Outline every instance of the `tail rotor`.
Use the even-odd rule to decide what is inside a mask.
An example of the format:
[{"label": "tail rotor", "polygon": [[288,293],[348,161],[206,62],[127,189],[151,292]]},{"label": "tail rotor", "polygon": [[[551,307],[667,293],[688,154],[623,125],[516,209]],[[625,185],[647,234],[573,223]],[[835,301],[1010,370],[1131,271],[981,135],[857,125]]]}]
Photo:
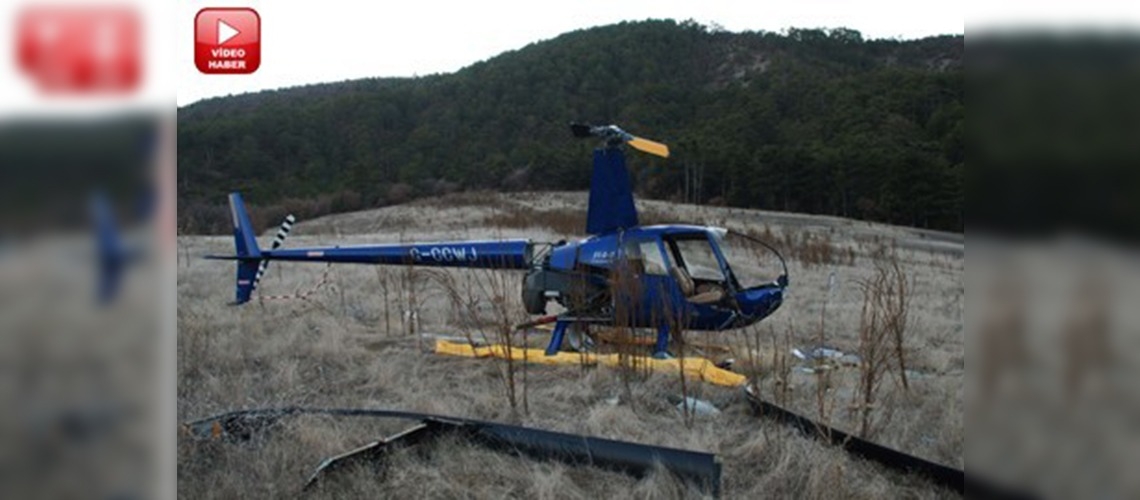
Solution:
[{"label": "tail rotor", "polygon": [[[270,251],[279,249],[290,232],[292,227],[295,222],[295,218],[292,214],[288,214],[282,223],[271,245]],[[268,259],[261,260],[251,288],[256,291],[258,285],[266,271],[269,263]]]}]

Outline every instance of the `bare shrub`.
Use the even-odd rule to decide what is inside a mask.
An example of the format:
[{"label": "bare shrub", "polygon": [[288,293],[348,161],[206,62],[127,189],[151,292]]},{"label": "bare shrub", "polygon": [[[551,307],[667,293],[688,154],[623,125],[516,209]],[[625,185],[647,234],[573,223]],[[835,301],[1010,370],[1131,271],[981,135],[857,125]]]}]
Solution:
[{"label": "bare shrub", "polygon": [[[514,277],[492,269],[472,269],[451,271],[434,270],[429,274],[434,283],[439,285],[453,308],[461,311],[460,320],[456,326],[472,346],[483,344],[496,344],[505,350],[505,357],[496,358],[503,384],[504,394],[513,414],[517,418],[520,404],[524,413],[528,412],[525,378],[526,364],[525,358],[520,369],[519,363],[514,360],[514,348],[526,349],[526,345],[516,345],[513,336],[515,326],[527,317],[516,302],[510,299],[516,285]],[[520,372],[524,375],[521,393],[519,379]]]},{"label": "bare shrub", "polygon": [[[671,311],[673,306],[669,301],[669,296],[664,290],[660,290],[658,295],[662,301],[662,310],[667,311],[666,318],[661,319],[669,326],[671,335],[675,345],[676,357],[683,367],[686,360],[687,351],[684,333],[689,320],[686,309],[682,307],[675,311]],[[691,428],[693,424],[695,408],[690,403],[690,389],[684,368],[677,370],[681,389],[681,396],[683,415],[686,425]]]},{"label": "bare shrub", "polygon": [[613,314],[616,337],[615,341],[618,357],[618,375],[627,400],[636,405],[633,390],[634,381],[643,380],[648,376],[648,363],[638,363],[644,356],[643,347],[638,345],[633,327],[638,308],[642,306],[643,291],[634,269],[623,259],[620,265],[616,265],[611,275],[614,310]]},{"label": "bare shrub", "polygon": [[782,406],[786,405],[789,400],[792,365],[789,361],[789,353],[792,347],[791,336],[792,329],[786,329],[782,335],[778,335],[773,324],[769,322],[766,335],[762,335],[761,325],[753,325],[740,330],[744,343],[747,366],[746,374],[755,394],[763,394],[765,384],[770,385],[769,392],[773,401]]},{"label": "bare shrub", "polygon": [[906,374],[906,362],[904,344],[908,311],[908,298],[907,277],[899,265],[898,259],[892,256],[889,260],[877,262],[874,276],[860,282],[863,296],[859,333],[860,376],[858,390],[860,401],[858,407],[860,415],[860,435],[868,438],[875,429],[872,417],[882,380],[888,371],[895,371],[905,389],[909,389]]},{"label": "bare shrub", "polygon": [[837,254],[829,236],[816,236],[805,232],[798,245],[794,247],[796,257],[808,266],[834,263]]},{"label": "bare shrub", "polygon": [[391,337],[391,301],[390,296],[392,285],[391,280],[392,269],[385,266],[376,266],[375,269],[377,280],[381,292],[380,294],[383,310],[383,326],[384,332],[387,337]]}]

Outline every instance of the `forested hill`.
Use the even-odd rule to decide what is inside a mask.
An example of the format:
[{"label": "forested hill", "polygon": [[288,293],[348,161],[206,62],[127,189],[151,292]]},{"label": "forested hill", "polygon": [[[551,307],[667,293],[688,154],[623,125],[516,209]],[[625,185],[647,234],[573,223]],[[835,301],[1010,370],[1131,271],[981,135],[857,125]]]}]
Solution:
[{"label": "forested hill", "polygon": [[[911,41],[864,40],[858,32],[845,29],[790,29],[783,33],[731,33],[689,22],[645,21],[575,31],[479,62],[454,73],[413,78],[377,78],[316,85],[206,100],[181,108],[178,115],[179,225],[183,232],[228,232],[224,194],[240,189],[266,219],[288,209],[303,217],[382,205],[457,190],[575,190],[588,188],[592,142],[570,138],[568,122],[617,123],[628,131],[670,144],[674,156],[662,161],[637,153],[629,155],[639,197],[838,215],[956,231],[963,227],[964,139],[963,36],[943,36]],[[385,57],[380,48],[371,57]]]}]

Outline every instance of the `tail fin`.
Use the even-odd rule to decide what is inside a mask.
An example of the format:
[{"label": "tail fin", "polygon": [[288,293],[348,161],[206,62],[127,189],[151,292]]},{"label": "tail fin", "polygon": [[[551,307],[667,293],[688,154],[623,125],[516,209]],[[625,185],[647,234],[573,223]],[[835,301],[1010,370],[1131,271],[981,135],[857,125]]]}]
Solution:
[{"label": "tail fin", "polygon": [[92,196],[91,205],[92,217],[96,233],[98,269],[97,300],[101,304],[106,304],[113,300],[117,293],[120,283],[126,260],[115,223],[110,203],[103,192],[97,192]]},{"label": "tail fin", "polygon": [[238,259],[237,266],[235,296],[235,305],[248,302],[256,285],[256,277],[260,264],[261,252],[257,244],[256,238],[242,199],[240,193],[234,192],[229,195],[231,213],[234,225],[234,232],[235,246]]}]

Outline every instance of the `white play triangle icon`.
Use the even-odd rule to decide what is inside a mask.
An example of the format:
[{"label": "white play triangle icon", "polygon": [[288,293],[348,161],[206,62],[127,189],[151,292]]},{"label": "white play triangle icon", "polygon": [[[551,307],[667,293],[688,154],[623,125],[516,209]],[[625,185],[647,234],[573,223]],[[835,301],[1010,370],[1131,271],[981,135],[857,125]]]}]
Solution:
[{"label": "white play triangle icon", "polygon": [[217,45],[221,45],[238,35],[241,32],[220,19],[217,22]]}]

